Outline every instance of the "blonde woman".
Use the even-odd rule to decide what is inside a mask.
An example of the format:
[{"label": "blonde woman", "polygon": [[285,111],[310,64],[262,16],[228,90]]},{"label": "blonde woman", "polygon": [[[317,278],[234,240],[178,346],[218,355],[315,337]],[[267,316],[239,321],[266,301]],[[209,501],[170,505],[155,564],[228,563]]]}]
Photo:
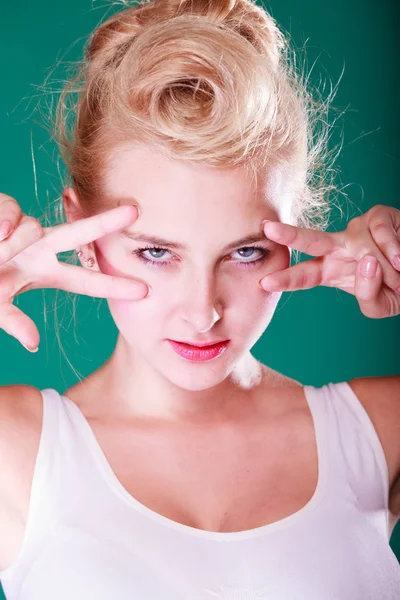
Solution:
[{"label": "blonde woman", "polygon": [[[0,578],[8,600],[204,600],[209,599],[396,600],[400,592],[400,568],[388,540],[400,513],[400,376],[359,378],[317,388],[292,380],[256,360],[250,351],[270,323],[283,291],[330,285],[354,295],[367,318],[389,318],[400,314],[400,210],[380,204],[350,221],[344,231],[325,232],[329,186],[312,186],[312,176],[324,156],[326,137],[314,138],[312,126],[320,109],[288,63],[286,40],[267,11],[246,0],[151,1],[117,12],[92,33],[79,72],[61,96],[54,130],[72,182],[62,194],[66,223],[47,228],[23,212],[14,198],[0,194],[0,219],[4,234],[0,247],[0,326],[33,352],[40,342],[37,325],[12,302],[17,295],[36,288],[53,288],[106,299],[120,335],[110,359],[83,381],[62,392],[25,385],[4,386],[0,392]],[[82,266],[59,262],[56,254],[75,249]],[[316,258],[290,266],[293,248]],[[80,93],[72,107],[68,99],[77,89]],[[70,112],[76,117],[72,129],[67,124]]]}]

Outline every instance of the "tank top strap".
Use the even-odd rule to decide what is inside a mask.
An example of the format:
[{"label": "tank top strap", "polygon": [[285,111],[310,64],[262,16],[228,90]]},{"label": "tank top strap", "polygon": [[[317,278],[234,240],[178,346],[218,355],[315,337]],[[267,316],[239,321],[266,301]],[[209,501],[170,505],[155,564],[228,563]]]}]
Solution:
[{"label": "tank top strap", "polygon": [[[40,390],[43,401],[43,413],[41,433],[32,482],[25,539],[33,539],[38,543],[42,543],[44,537],[50,533],[52,524],[56,524],[62,513],[66,498],[76,477],[77,467],[80,463],[79,456],[82,450],[78,443],[79,439],[74,433],[74,427],[71,419],[66,400],[55,388],[45,388]],[[30,535],[34,523],[35,536]]]},{"label": "tank top strap", "polygon": [[[37,453],[31,487],[29,515],[29,521],[33,520],[37,521],[37,515],[40,513],[47,500],[52,493],[51,488],[53,488],[59,477],[57,466],[57,445],[59,425],[59,411],[57,399],[57,392],[49,388],[41,391],[43,402],[43,411],[41,432],[39,446]],[[50,514],[46,515],[50,518]]]},{"label": "tank top strap", "polygon": [[59,396],[57,392],[51,388],[40,390],[43,401],[43,410],[42,425],[39,446],[36,459],[31,489],[30,503],[28,520],[27,535],[29,532],[29,523],[35,521],[37,530],[37,525],[39,517],[49,523],[52,518],[55,518],[55,514],[51,507],[56,507],[55,499],[58,493],[60,479],[58,446],[60,425],[60,415]]},{"label": "tank top strap", "polygon": [[48,388],[40,391],[42,396],[43,408],[42,422],[39,445],[37,453],[32,477],[28,512],[25,526],[24,535],[18,556],[8,568],[0,572],[0,579],[16,578],[18,581],[18,576],[27,573],[51,534],[57,519],[57,509],[59,490],[60,473],[58,467],[58,459],[59,403],[56,391]]},{"label": "tank top strap", "polygon": [[315,414],[323,416],[325,422],[326,450],[328,455],[330,495],[334,495],[338,502],[350,502],[356,507],[358,512],[363,512],[374,521],[376,526],[381,530],[384,525],[389,532],[388,513],[389,477],[385,454],[376,430],[366,410],[347,381],[329,383],[319,388],[308,386],[310,400],[319,407]]}]

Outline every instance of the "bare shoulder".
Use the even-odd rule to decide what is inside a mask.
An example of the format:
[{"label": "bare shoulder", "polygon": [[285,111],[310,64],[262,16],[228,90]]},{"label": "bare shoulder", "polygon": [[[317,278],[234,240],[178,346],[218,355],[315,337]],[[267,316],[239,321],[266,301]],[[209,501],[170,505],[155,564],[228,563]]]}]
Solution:
[{"label": "bare shoulder", "polygon": [[[24,523],[29,503],[30,490],[40,439],[42,425],[43,403],[40,391],[32,386],[24,385],[11,385],[0,387],[0,466],[1,470],[0,485],[0,531],[10,531],[14,533],[19,525]],[[0,538],[0,564],[4,564],[9,548],[3,548]],[[7,535],[1,539],[7,541]]]},{"label": "bare shoulder", "polygon": [[390,499],[391,511],[400,516],[400,375],[358,378],[348,381],[348,383],[367,412],[374,426],[382,445],[388,465],[390,485]]},{"label": "bare shoulder", "polygon": [[26,460],[39,443],[42,425],[43,413],[43,403],[40,391],[32,386],[24,385],[12,385],[0,387],[0,460],[2,476],[0,480],[0,490],[11,483],[10,479],[15,478],[16,482],[21,480],[21,472],[25,471],[28,466],[26,462],[19,464],[21,459]]},{"label": "bare shoulder", "polygon": [[43,406],[42,396],[39,390],[33,386],[16,384],[14,385],[0,387],[0,443],[5,440],[21,433],[20,427],[30,427],[42,422],[42,416]]}]

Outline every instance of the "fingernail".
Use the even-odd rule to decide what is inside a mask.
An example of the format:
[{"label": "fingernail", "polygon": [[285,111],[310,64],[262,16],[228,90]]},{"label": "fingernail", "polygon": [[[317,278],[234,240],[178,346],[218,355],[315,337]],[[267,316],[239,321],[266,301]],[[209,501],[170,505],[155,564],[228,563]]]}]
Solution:
[{"label": "fingernail", "polygon": [[398,254],[393,257],[392,262],[395,267],[395,268],[400,269],[400,254]]},{"label": "fingernail", "polygon": [[31,349],[25,345],[23,344],[22,344],[26,350],[27,350],[32,353],[34,353],[38,351],[39,350],[39,346],[35,347],[37,348]]},{"label": "fingernail", "polygon": [[264,227],[265,223],[270,222],[270,220],[263,220],[261,225],[261,229],[262,233],[264,231]]},{"label": "fingernail", "polygon": [[151,294],[152,293],[152,289],[149,285],[148,287],[148,291],[145,297],[143,298],[148,298]]},{"label": "fingernail", "polygon": [[367,256],[369,257],[364,257],[364,258],[361,265],[361,273],[365,276],[370,278],[375,276],[377,269],[377,260],[373,257]]},{"label": "fingernail", "polygon": [[276,281],[274,281],[270,276],[266,275],[259,281],[259,285],[266,291],[277,291],[279,290],[279,286]]},{"label": "fingernail", "polygon": [[11,222],[7,220],[3,221],[2,221],[0,225],[0,241],[1,241],[7,237],[11,230],[12,226]]}]

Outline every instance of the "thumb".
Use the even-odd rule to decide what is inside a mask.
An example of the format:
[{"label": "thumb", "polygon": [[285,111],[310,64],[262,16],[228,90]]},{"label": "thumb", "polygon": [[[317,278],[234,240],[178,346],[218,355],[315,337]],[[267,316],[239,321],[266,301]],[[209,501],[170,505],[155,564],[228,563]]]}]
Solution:
[{"label": "thumb", "polygon": [[358,262],[355,280],[355,294],[361,310],[364,315],[370,318],[381,318],[391,316],[391,308],[390,310],[391,301],[387,292],[383,288],[383,270],[378,260],[374,256],[367,255]]}]

